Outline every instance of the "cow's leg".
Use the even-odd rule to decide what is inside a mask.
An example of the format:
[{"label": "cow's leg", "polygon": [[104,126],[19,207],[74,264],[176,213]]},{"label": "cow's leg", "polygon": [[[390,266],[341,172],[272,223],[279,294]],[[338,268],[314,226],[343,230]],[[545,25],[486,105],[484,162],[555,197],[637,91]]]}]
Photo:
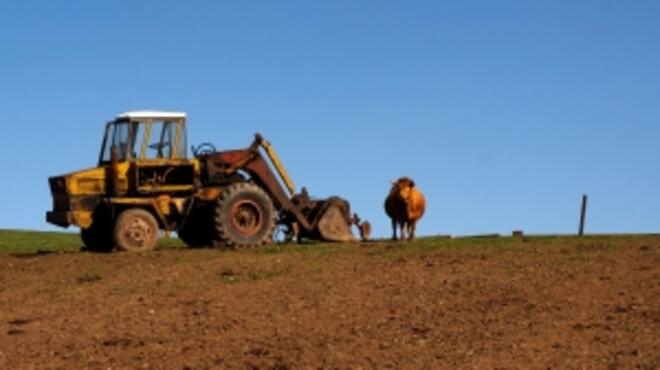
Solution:
[{"label": "cow's leg", "polygon": [[408,224],[408,238],[410,241],[414,240],[415,236],[416,222],[413,221]]},{"label": "cow's leg", "polygon": [[397,224],[396,222],[392,217],[391,222],[393,235],[392,236],[392,240],[396,241],[397,239],[396,228],[397,230]]},{"label": "cow's leg", "polygon": [[401,241],[405,240],[405,234],[406,226],[406,222],[401,222],[400,225],[400,239]]}]

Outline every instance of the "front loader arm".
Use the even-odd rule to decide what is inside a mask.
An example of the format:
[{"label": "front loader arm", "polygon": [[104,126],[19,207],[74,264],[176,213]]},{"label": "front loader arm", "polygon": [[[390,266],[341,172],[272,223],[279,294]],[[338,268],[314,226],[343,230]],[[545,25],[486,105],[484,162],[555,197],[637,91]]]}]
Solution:
[{"label": "front loader arm", "polygon": [[[278,209],[284,209],[293,214],[296,220],[306,231],[311,232],[313,227],[303,214],[301,210],[290,200],[295,191],[294,185],[269,142],[264,139],[260,134],[256,134],[254,142],[246,149],[217,152],[210,155],[211,166],[207,166],[207,170],[221,172],[225,174],[232,174],[239,170],[247,172],[254,181],[263,188],[273,199]],[[286,191],[281,185],[262,154],[260,148],[264,149],[270,161],[286,187]]]},{"label": "front loader arm", "polygon": [[255,136],[255,142],[259,144],[265,151],[269,159],[289,192],[289,196],[292,197],[295,193],[295,188],[294,184],[285,168],[280,161],[279,157],[270,143],[266,140],[258,133]]},{"label": "front loader arm", "polygon": [[338,197],[333,197],[323,200],[310,200],[304,187],[300,195],[296,193],[294,185],[292,181],[271,144],[257,133],[253,142],[249,147],[245,149],[217,152],[203,156],[207,164],[208,177],[212,178],[217,174],[227,176],[234,176],[239,171],[247,172],[252,180],[267,192],[278,210],[283,210],[288,213],[287,218],[293,218],[287,222],[300,229],[300,235],[320,240],[347,242],[356,240],[349,229],[353,223],[360,228],[361,235],[364,239],[368,238],[370,227],[367,222],[359,224],[359,219],[356,214],[351,217],[349,203]]}]

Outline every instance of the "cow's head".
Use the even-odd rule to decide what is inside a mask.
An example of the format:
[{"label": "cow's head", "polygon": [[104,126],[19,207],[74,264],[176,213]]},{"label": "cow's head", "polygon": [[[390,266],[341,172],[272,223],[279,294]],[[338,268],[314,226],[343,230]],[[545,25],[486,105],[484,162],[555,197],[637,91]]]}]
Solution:
[{"label": "cow's head", "polygon": [[411,192],[415,185],[415,181],[408,177],[402,177],[392,182],[392,187],[390,191],[391,194],[396,194],[402,199],[407,201],[409,199]]}]

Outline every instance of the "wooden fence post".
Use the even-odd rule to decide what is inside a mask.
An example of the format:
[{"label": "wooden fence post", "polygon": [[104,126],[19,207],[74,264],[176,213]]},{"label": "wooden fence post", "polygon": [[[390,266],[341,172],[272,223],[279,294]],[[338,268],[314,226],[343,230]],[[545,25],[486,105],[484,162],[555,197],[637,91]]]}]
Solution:
[{"label": "wooden fence post", "polygon": [[586,218],[586,212],[588,197],[585,193],[582,197],[582,201],[580,217],[579,231],[577,235],[582,236],[584,235],[584,230]]}]

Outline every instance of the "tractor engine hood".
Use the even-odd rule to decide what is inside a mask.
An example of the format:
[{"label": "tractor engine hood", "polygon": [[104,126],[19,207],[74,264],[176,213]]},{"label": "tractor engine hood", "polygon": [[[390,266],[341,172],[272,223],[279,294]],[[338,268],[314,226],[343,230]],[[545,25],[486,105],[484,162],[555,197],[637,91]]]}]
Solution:
[{"label": "tractor engine hood", "polygon": [[95,167],[49,178],[50,189],[53,196],[62,196],[101,195],[105,193],[106,181],[106,172],[105,167]]},{"label": "tractor engine hood", "polygon": [[49,182],[50,189],[53,201],[53,206],[52,211],[47,212],[46,218],[48,222],[61,227],[67,227],[72,224],[82,226],[91,224],[91,215],[95,208],[102,200],[105,194],[106,182],[106,171],[104,167],[95,167],[58,176],[50,177]]}]

